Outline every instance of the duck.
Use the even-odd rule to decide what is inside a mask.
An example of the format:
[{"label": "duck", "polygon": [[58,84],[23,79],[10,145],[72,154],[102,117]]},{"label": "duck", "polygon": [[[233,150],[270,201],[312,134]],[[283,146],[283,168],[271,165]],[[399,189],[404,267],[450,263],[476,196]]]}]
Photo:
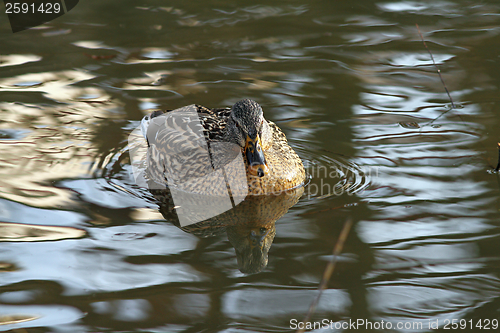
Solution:
[{"label": "duck", "polygon": [[[203,106],[194,104],[175,110],[157,110],[145,116],[141,122],[141,128],[148,145],[147,172],[148,179],[159,186],[168,186],[174,184],[183,184],[181,190],[196,193],[200,187],[205,189],[203,194],[218,195],[228,192],[229,182],[234,196],[238,191],[245,195],[263,195],[278,194],[304,185],[306,175],[302,160],[289,144],[283,131],[274,123],[264,118],[262,107],[255,101],[248,99],[242,99],[230,107],[209,109]],[[217,183],[211,176],[216,170],[222,170],[224,177],[228,182]],[[236,184],[231,183],[231,179],[237,179]]]}]

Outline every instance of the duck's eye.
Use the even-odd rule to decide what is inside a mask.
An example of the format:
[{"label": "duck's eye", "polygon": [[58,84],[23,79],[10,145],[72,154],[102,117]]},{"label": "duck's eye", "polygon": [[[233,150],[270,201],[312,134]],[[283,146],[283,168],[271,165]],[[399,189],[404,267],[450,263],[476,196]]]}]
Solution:
[{"label": "duck's eye", "polygon": [[235,121],[235,125],[238,129],[240,127],[239,123]]}]

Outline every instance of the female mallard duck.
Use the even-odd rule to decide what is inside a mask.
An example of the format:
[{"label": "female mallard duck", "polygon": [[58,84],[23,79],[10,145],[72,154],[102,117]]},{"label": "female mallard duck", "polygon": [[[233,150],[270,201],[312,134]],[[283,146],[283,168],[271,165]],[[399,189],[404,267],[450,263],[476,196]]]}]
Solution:
[{"label": "female mallard duck", "polygon": [[[229,108],[211,109],[195,105],[172,111],[156,111],[145,117],[142,122],[142,130],[148,142],[148,177],[157,183],[170,184],[174,178],[178,183],[184,180],[190,185],[183,190],[196,191],[196,186],[208,186],[217,187],[209,175],[224,166],[226,183],[221,186],[226,194],[231,180],[227,178],[239,167],[227,168],[237,156],[245,167],[247,195],[266,195],[286,191],[302,185],[305,179],[305,171],[301,160],[289,145],[285,136],[278,126],[264,118],[261,106],[253,100],[243,99]],[[214,155],[215,148],[224,147],[224,154]],[[178,112],[176,117],[171,116],[177,111],[187,111],[193,112]],[[163,120],[160,116],[166,116]]]}]

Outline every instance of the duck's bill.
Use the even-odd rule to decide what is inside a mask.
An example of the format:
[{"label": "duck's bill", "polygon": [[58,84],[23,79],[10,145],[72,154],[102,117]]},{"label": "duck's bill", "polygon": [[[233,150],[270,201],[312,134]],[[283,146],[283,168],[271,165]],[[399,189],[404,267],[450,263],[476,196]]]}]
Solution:
[{"label": "duck's bill", "polygon": [[251,139],[248,135],[246,139],[245,152],[249,168],[249,173],[255,176],[263,177],[269,172],[261,144],[258,134],[255,139]]}]

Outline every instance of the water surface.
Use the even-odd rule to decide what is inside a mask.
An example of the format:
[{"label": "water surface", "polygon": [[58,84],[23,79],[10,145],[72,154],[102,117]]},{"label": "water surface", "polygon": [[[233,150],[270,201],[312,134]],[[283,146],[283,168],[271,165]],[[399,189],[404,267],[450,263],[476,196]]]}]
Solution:
[{"label": "water surface", "polygon": [[[436,319],[442,329],[449,319],[477,322],[500,317],[499,182],[497,174],[487,172],[496,166],[500,106],[499,102],[500,6],[497,1],[326,1],[210,2],[144,2],[130,1],[81,1],[70,13],[37,28],[12,34],[7,20],[0,21],[0,242],[0,330],[35,332],[291,332],[290,320],[304,318],[345,220],[352,217],[354,224],[334,273],[312,320],[339,323],[360,319],[393,323],[393,332],[427,332]],[[191,104],[219,107],[229,106],[244,97],[261,103],[266,118],[278,124],[303,160],[312,179],[298,202],[278,221],[267,267],[258,274],[246,275],[239,272],[235,250],[224,233],[205,238],[182,230],[163,218],[151,193],[135,184],[128,152],[128,136],[151,109],[173,109]],[[418,23],[457,108],[450,109],[450,101],[414,24]],[[315,331],[343,331],[335,328]]]}]

